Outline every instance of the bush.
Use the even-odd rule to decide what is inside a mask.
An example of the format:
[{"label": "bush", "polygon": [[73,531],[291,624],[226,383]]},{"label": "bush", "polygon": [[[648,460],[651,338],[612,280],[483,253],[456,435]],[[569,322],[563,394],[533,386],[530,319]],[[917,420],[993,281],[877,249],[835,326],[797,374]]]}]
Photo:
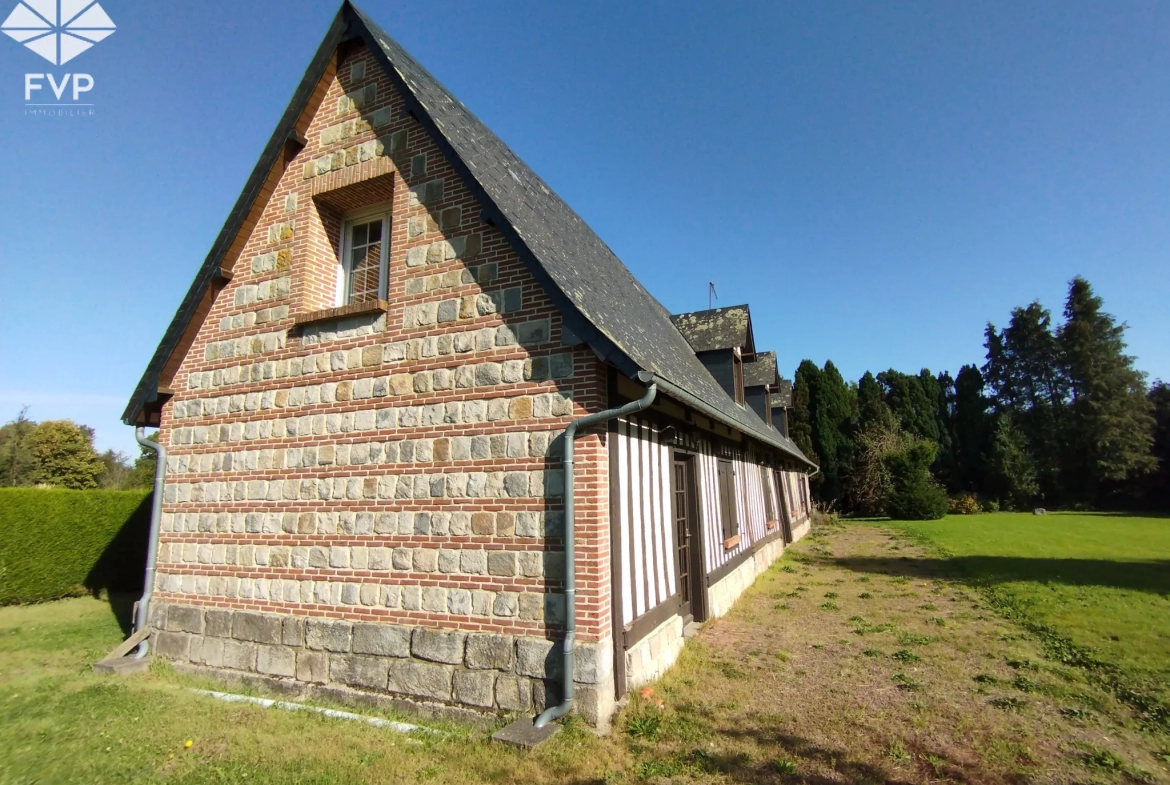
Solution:
[{"label": "bush", "polygon": [[0,605],[42,601],[100,591],[141,592],[145,565],[151,503],[149,491],[78,491],[30,488],[0,488]]},{"label": "bush", "polygon": [[933,442],[918,441],[909,445],[903,450],[888,456],[885,460],[890,476],[891,490],[885,506],[890,517],[896,520],[933,520],[941,518],[947,513],[949,501],[945,491],[934,483],[929,470],[937,449]]},{"label": "bush", "polygon": [[982,511],[979,503],[975,496],[971,494],[965,494],[957,498],[953,498],[949,499],[949,510],[950,514],[957,514],[966,515],[977,514]]},{"label": "bush", "polygon": [[989,499],[982,502],[982,511],[985,513],[996,513],[1000,512],[1000,506],[998,502],[994,500]]}]

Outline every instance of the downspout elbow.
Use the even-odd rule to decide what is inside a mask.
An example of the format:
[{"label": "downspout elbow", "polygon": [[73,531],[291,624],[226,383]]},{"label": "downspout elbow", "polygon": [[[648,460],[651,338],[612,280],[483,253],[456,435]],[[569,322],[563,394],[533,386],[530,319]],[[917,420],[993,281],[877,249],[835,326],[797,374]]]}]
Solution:
[{"label": "downspout elbow", "polygon": [[564,502],[565,584],[566,630],[563,644],[562,677],[562,701],[557,705],[548,708],[534,720],[535,727],[542,728],[550,722],[568,714],[572,708],[575,693],[573,675],[576,624],[575,613],[575,508],[574,455],[575,439],[578,431],[615,418],[645,410],[654,402],[658,391],[656,383],[651,382],[642,398],[620,407],[587,415],[571,422],[566,428],[563,448],[564,484]]},{"label": "downspout elbow", "polygon": [[[149,605],[155,579],[159,534],[161,526],[161,511],[165,479],[167,455],[166,449],[160,443],[145,439],[145,427],[138,426],[135,433],[137,442],[144,448],[156,453],[156,461],[146,567],[144,578],[143,593],[137,605],[134,629],[135,634],[146,628],[148,619]],[[148,641],[144,640],[140,643],[134,656],[135,660],[145,657],[149,649]]]}]

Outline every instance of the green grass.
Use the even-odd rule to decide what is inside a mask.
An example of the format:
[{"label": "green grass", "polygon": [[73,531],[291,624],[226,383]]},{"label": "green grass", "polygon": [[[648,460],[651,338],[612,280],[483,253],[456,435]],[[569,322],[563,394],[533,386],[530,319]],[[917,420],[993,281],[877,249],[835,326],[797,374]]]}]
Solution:
[{"label": "green grass", "polygon": [[1103,514],[1054,513],[1042,517],[1017,512],[953,517],[931,522],[891,522],[913,536],[930,541],[948,554],[934,564],[906,565],[935,573],[954,571],[988,590],[1011,610],[1071,641],[1075,647],[1066,659],[1077,659],[1081,654],[1119,669],[1126,683],[1147,694],[1154,693],[1162,705],[1170,705],[1170,599],[1170,518]]},{"label": "green grass", "polygon": [[[440,737],[404,736],[386,730],[311,714],[216,702],[187,688],[215,686],[180,676],[157,662],[150,673],[128,679],[93,674],[89,667],[122,640],[119,627],[107,604],[87,597],[37,605],[0,608],[0,783],[139,783],[165,781],[180,783],[306,783],[457,782],[482,783],[593,781],[614,762],[609,747],[577,722],[531,755],[488,742],[484,732],[453,724],[436,726],[446,734]],[[361,708],[364,714],[388,716],[370,708]]]}]

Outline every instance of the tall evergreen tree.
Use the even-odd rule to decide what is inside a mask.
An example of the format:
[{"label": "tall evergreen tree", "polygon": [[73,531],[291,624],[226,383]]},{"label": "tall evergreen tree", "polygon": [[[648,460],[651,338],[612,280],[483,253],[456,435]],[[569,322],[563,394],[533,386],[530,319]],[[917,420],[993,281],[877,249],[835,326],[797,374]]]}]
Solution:
[{"label": "tall evergreen tree", "polygon": [[1148,508],[1165,510],[1170,508],[1170,387],[1159,380],[1152,385],[1147,397],[1151,404],[1155,425],[1151,455],[1157,462],[1157,468],[1143,479],[1144,491],[1141,501]]},{"label": "tall evergreen tree", "polygon": [[1007,353],[1004,343],[1002,332],[998,330],[993,323],[988,322],[984,331],[985,340],[984,344],[986,359],[982,371],[982,376],[990,395],[991,402],[996,406],[997,410],[1015,410],[1018,396],[1012,382],[1012,377],[1008,367]]},{"label": "tall evergreen tree", "polygon": [[937,445],[939,441],[937,417],[938,396],[937,383],[932,374],[926,368],[917,376],[906,374],[891,369],[877,375],[877,380],[886,389],[886,400],[900,427],[908,433],[933,442]]},{"label": "tall evergreen tree", "polygon": [[845,496],[844,482],[850,471],[852,460],[852,439],[854,402],[852,392],[839,371],[831,361],[827,361],[819,376],[812,405],[812,438],[815,449],[822,459],[821,470],[824,480],[820,487],[821,501],[841,505]]},{"label": "tall evergreen tree", "polygon": [[860,429],[864,430],[872,424],[877,424],[888,429],[893,427],[895,423],[893,414],[885,400],[885,394],[882,387],[871,372],[867,371],[860,380],[857,387],[857,415]]},{"label": "tall evergreen tree", "polygon": [[1064,385],[1055,335],[1052,331],[1051,314],[1036,301],[1026,307],[1013,309],[1009,325],[997,334],[992,335],[993,326],[988,324],[987,343],[988,352],[984,375],[993,391],[996,412],[1011,413],[1010,426],[1019,429],[1026,440],[1028,454],[1035,460],[1040,497],[1056,501],[1064,496],[1061,472],[1061,461],[1065,434],[1061,427]]},{"label": "tall evergreen tree", "polygon": [[1071,418],[1067,458],[1071,492],[1088,502],[1095,502],[1104,482],[1122,482],[1130,473],[1145,474],[1155,469],[1156,461],[1150,453],[1153,443],[1154,422],[1151,402],[1147,399],[1144,375],[1133,367],[1134,358],[1125,354],[1125,324],[1118,324],[1112,316],[1102,310],[1103,303],[1085,279],[1078,277],[1071,281],[1064,311],[1065,321],[1059,332],[1059,346],[1071,398]]},{"label": "tall evergreen tree", "polygon": [[954,453],[953,422],[955,395],[955,381],[945,370],[932,380],[937,396],[935,412],[939,439],[934,468],[935,477],[945,488],[957,490],[956,469],[956,458]]},{"label": "tall evergreen tree", "polygon": [[955,466],[954,481],[957,490],[975,492],[983,490],[986,455],[989,435],[988,408],[989,404],[984,394],[984,380],[978,368],[973,365],[963,365],[955,381],[951,425]]},{"label": "tall evergreen tree", "polygon": [[986,491],[1007,509],[1027,509],[1040,490],[1036,480],[1035,459],[1029,454],[1024,434],[1012,423],[1013,416],[1009,411],[996,416],[989,452],[986,476]]},{"label": "tall evergreen tree", "polygon": [[[801,451],[820,466],[822,459],[813,446],[812,402],[820,375],[820,370],[811,360],[805,359],[800,364],[794,376],[792,405],[788,413],[790,436]],[[814,491],[820,486],[819,474],[811,480]]]}]

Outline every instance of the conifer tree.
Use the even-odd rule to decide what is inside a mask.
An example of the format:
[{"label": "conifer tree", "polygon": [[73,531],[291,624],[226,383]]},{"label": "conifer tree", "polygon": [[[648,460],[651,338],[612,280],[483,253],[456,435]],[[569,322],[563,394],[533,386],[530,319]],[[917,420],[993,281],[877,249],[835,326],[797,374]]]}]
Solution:
[{"label": "conifer tree", "polygon": [[840,504],[844,501],[844,482],[850,471],[852,460],[852,441],[854,400],[851,390],[832,361],[827,361],[820,373],[812,403],[812,441],[817,454],[821,456],[821,474],[825,477],[820,487],[820,498],[826,502]]},{"label": "conifer tree", "polygon": [[1117,324],[1113,316],[1101,310],[1103,303],[1085,279],[1078,277],[1071,281],[1064,311],[1065,321],[1058,334],[1059,347],[1071,400],[1071,408],[1067,458],[1069,491],[1085,501],[1095,502],[1103,482],[1124,480],[1130,473],[1144,474],[1153,470],[1157,464],[1152,454],[1154,422],[1151,402],[1147,399],[1144,375],[1133,367],[1133,358],[1125,354],[1125,324]]},{"label": "conifer tree", "polygon": [[984,483],[985,457],[988,446],[989,428],[987,409],[989,404],[984,394],[984,380],[978,368],[973,365],[964,365],[960,370],[955,382],[951,424],[955,467],[954,479],[957,490],[977,492],[983,489]]},{"label": "conifer tree", "polygon": [[[820,374],[819,368],[809,359],[801,362],[794,376],[792,405],[789,411],[789,422],[790,436],[801,451],[814,462],[820,465],[821,457],[814,448],[812,434],[812,401]],[[820,483],[819,474],[812,481],[813,490],[817,489]]]},{"label": "conifer tree", "polygon": [[1040,489],[1036,481],[1035,461],[1029,453],[1023,432],[1014,425],[1012,412],[1004,412],[996,417],[989,453],[985,487],[988,493],[1007,509],[1026,509],[1036,497]]}]

